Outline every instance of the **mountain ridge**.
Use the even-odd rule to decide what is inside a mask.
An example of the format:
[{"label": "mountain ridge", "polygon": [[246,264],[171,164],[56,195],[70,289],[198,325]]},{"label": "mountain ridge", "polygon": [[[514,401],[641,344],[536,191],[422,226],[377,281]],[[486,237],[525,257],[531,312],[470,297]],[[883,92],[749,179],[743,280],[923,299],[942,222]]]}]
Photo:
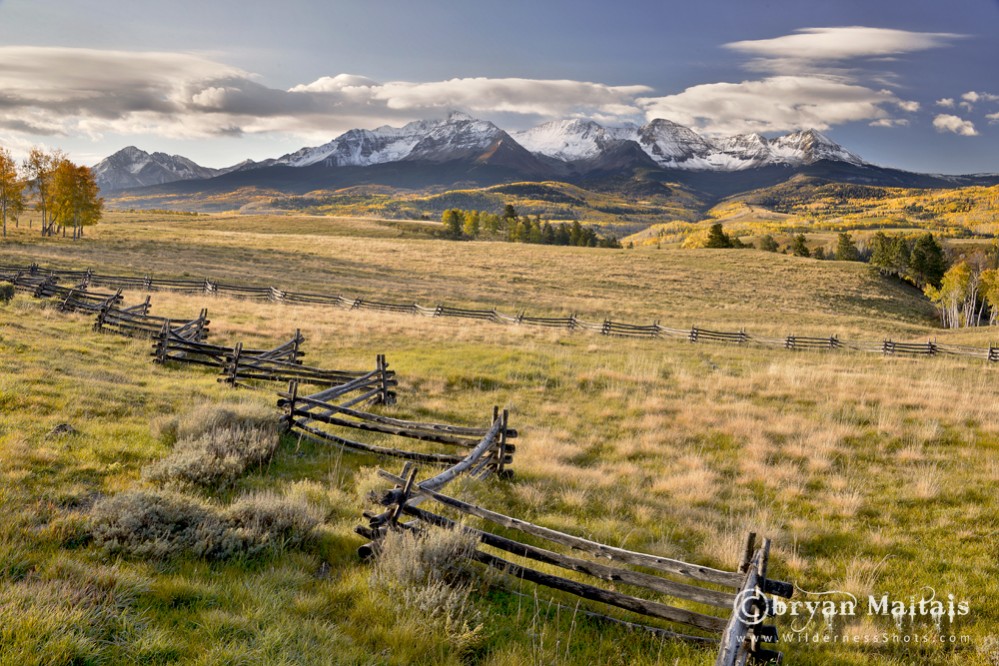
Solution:
[{"label": "mountain ridge", "polygon": [[668,119],[655,119],[644,125],[605,126],[591,120],[573,119],[548,122],[532,129],[510,133],[493,124],[453,110],[443,120],[417,120],[398,128],[385,126],[372,130],[352,129],[319,146],[304,147],[295,152],[257,162],[248,160],[224,169],[205,168],[182,156],[145,152],[131,145],[98,163],[93,169],[99,186],[106,192],[159,185],[185,180],[203,180],[235,172],[282,166],[298,168],[320,165],[327,167],[364,167],[400,162],[445,164],[454,161],[497,164],[521,170],[525,175],[548,176],[583,175],[615,168],[657,168],[698,171],[735,171],[777,165],[802,166],[826,159],[864,166],[866,162],[815,130],[805,130],[770,139],[757,135],[740,135],[713,140]]}]

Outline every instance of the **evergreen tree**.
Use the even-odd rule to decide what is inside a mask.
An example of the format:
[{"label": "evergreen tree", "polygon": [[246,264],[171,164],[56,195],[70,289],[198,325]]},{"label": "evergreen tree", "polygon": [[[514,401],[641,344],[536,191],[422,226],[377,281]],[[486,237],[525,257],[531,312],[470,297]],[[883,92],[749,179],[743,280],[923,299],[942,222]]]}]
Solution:
[{"label": "evergreen tree", "polygon": [[723,231],[722,223],[714,223],[710,228],[707,239],[703,247],[710,248],[732,248],[731,238]]},{"label": "evergreen tree", "polygon": [[446,237],[454,239],[461,238],[464,218],[460,210],[456,209],[447,209],[442,216],[442,222],[445,228],[444,233]]},{"label": "evergreen tree", "polygon": [[517,219],[518,215],[513,205],[511,204],[506,204],[504,208],[504,212],[502,218],[507,221],[508,224],[512,225],[513,221]]},{"label": "evergreen tree", "polygon": [[943,250],[930,232],[917,239],[912,248],[908,264],[908,275],[918,287],[922,288],[927,285],[938,287],[947,269],[947,262],[943,254]]},{"label": "evergreen tree", "polygon": [[555,245],[566,246],[571,244],[571,232],[568,224],[564,223],[560,223],[557,228],[555,234]]},{"label": "evergreen tree", "polygon": [[852,239],[851,235],[847,232],[841,232],[838,236],[837,246],[835,251],[834,258],[841,261],[856,261],[860,259],[859,251]]},{"label": "evergreen tree", "polygon": [[780,249],[776,241],[771,235],[767,234],[760,238],[759,249],[764,251],[776,253]]},{"label": "evergreen tree", "polygon": [[798,234],[793,238],[791,246],[791,251],[793,255],[801,257],[810,257],[810,252],[807,246],[805,234]]},{"label": "evergreen tree", "polygon": [[542,228],[542,242],[547,245],[551,245],[555,243],[555,232],[552,226],[549,221],[545,221],[545,222]]}]

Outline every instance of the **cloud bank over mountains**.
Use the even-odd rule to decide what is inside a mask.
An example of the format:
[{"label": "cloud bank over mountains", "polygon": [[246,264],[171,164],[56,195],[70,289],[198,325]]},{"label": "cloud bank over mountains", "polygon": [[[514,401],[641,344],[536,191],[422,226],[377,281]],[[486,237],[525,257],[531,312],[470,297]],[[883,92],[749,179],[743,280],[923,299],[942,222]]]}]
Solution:
[{"label": "cloud bank over mountains", "polygon": [[[269,86],[257,76],[204,54],[16,46],[0,46],[0,141],[21,145],[30,137],[88,136],[153,134],[177,139],[273,133],[323,139],[350,128],[396,123],[439,115],[445,109],[462,108],[473,114],[502,116],[508,125],[529,126],[552,119],[587,118],[606,123],[644,122],[657,118],[670,119],[707,135],[785,132],[809,128],[824,130],[847,123],[863,122],[875,127],[898,128],[916,122],[922,105],[900,93],[890,70],[893,59],[924,51],[947,48],[964,37],[955,34],[854,27],[807,28],[776,38],[727,43],[723,48],[748,59],[742,64],[749,77],[742,81],[704,83],[671,93],[640,84],[610,85],[597,82],[551,79],[466,77],[439,81],[376,81],[361,75],[340,73],[282,89]],[[996,111],[999,96],[989,92],[971,91],[935,102],[951,112],[934,115],[931,123],[939,131],[976,137],[975,123],[955,113]],[[994,123],[999,117],[992,112],[984,117]]]}]

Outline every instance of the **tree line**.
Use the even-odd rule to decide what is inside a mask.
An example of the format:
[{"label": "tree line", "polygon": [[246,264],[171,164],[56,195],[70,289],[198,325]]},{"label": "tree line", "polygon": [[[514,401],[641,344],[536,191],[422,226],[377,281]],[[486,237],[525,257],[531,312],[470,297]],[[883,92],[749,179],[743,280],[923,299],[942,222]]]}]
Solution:
[{"label": "tree line", "polygon": [[[25,159],[18,164],[8,149],[0,146],[0,218],[2,222],[2,235],[6,238],[8,219],[18,228],[21,216],[27,208],[29,197],[33,197],[35,209],[41,214],[41,236],[53,236],[60,231],[64,237],[71,228],[74,240],[83,236],[83,227],[98,223],[102,215],[104,203],[92,172],[88,167],[74,164],[59,150],[48,151],[37,147],[32,148]],[[29,229],[33,222],[29,218]]]},{"label": "tree line", "polygon": [[465,210],[454,208],[444,211],[441,220],[444,226],[442,236],[453,240],[487,238],[512,242],[567,246],[621,248],[621,243],[613,236],[602,236],[589,227],[584,227],[577,219],[570,222],[553,223],[549,220],[542,221],[540,216],[519,215],[513,205],[507,204],[502,215],[476,210]]}]

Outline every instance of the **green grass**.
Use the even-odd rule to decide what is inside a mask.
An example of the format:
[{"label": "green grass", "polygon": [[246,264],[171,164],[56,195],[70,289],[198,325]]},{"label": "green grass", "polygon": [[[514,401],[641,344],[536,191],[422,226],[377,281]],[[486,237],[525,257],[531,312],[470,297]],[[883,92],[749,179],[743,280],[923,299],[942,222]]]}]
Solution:
[{"label": "green grass", "polygon": [[[927,586],[970,602],[971,612],[953,625],[971,643],[957,646],[784,644],[787,664],[994,664],[999,613],[999,506],[993,490],[999,478],[999,394],[992,367],[966,358],[894,359],[847,353],[796,353],[666,341],[626,340],[494,324],[154,293],[152,314],[183,316],[208,306],[214,342],[277,343],[301,327],[307,363],[346,370],[373,367],[375,353],[386,353],[401,382],[393,415],[474,425],[487,423],[493,405],[508,406],[519,437],[512,481],[466,482],[448,492],[502,512],[609,543],[715,566],[733,567],[750,529],[775,539],[770,575],[811,591],[840,590],[908,599]],[[86,519],[95,501],[125,491],[151,488],[141,471],[172,452],[168,423],[217,405],[273,406],[279,386],[255,391],[225,389],[211,372],[151,364],[148,344],[90,332],[90,321],[20,295],[0,309],[0,475],[0,663],[553,664],[711,664],[714,652],[607,627],[551,605],[548,591],[514,583],[524,598],[475,582],[471,593],[481,630],[472,634],[399,608],[355,555],[365,489],[384,486],[372,478],[372,467],[400,468],[395,463],[284,437],[274,458],[223,488],[182,490],[221,509],[253,490],[292,493],[324,512],[316,539],[276,554],[208,563],[191,555],[159,560],[108,554],[87,538]],[[279,235],[280,218],[180,219],[162,216],[141,223],[130,216],[96,228],[80,243],[20,236],[3,248],[3,262],[33,260],[118,272],[228,276],[300,289],[309,284],[422,300],[600,315],[776,332],[840,332],[843,337],[947,337],[917,297],[853,265],[743,252],[600,251],[435,241],[393,236],[377,221],[296,220]],[[896,633],[889,617],[854,625],[858,633]],[[991,334],[960,331],[954,339],[979,344]],[[72,425],[79,434],[46,437],[60,422]],[[922,619],[903,633],[933,628]],[[782,617],[776,623],[786,636],[792,623]]]}]

